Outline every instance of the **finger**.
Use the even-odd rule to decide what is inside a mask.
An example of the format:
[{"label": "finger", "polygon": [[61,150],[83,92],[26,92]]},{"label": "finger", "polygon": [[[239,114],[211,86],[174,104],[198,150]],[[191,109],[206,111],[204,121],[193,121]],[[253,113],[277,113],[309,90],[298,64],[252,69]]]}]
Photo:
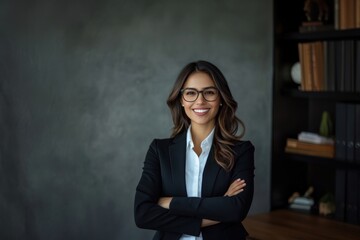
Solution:
[{"label": "finger", "polygon": [[236,180],[229,186],[229,190],[230,189],[237,186],[238,185],[240,185],[246,182],[243,180]]},{"label": "finger", "polygon": [[240,193],[244,191],[244,189],[239,189],[239,190],[232,192],[226,195],[226,196],[230,197],[235,196]]},{"label": "finger", "polygon": [[241,188],[247,185],[246,184],[245,182],[240,182],[231,186],[231,189],[236,189]]},{"label": "finger", "polygon": [[237,185],[232,188],[234,190],[236,190],[244,188],[246,185],[246,183],[242,183],[242,184]]}]

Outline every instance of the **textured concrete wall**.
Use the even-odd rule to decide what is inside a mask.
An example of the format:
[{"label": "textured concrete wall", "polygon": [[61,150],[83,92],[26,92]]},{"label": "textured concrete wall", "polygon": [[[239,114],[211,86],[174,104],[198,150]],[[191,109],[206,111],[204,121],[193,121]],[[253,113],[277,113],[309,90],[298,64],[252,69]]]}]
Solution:
[{"label": "textured concrete wall", "polygon": [[180,69],[188,62],[201,59],[212,61],[223,71],[239,104],[238,116],[243,119],[247,127],[246,139],[250,139],[256,147],[256,191],[251,213],[262,212],[269,209],[272,57],[272,2],[264,0],[201,1],[93,0],[40,0],[36,1],[18,0],[5,0],[0,3],[0,202],[0,239],[60,239],[150,239],[151,231],[137,229],[133,220],[133,201],[135,188],[141,173],[142,163],[151,139],[169,136],[172,122],[165,102],[171,87]]}]

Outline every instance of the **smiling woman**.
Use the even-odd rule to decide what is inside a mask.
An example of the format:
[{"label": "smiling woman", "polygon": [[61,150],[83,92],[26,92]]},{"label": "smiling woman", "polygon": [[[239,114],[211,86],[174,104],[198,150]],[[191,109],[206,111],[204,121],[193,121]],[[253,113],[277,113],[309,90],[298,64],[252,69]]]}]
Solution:
[{"label": "smiling woman", "polygon": [[[231,240],[245,239],[247,233],[241,222],[246,217],[252,202],[254,187],[254,148],[250,141],[241,141],[244,131],[244,125],[236,116],[237,103],[233,98],[224,76],[217,67],[207,61],[199,61],[188,64],[180,73],[169,96],[167,102],[172,114],[174,126],[171,138],[153,140],[146,156],[142,175],[136,190],[135,203],[135,220],[138,227],[142,228],[158,230],[153,239],[208,240],[216,239]],[[238,135],[239,124],[243,131]]]}]

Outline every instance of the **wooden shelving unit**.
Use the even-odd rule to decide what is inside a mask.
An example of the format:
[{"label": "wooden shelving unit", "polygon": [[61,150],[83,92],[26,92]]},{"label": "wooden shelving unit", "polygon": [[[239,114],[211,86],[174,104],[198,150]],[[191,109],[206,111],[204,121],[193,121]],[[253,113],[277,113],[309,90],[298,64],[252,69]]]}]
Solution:
[{"label": "wooden shelving unit", "polygon": [[[298,85],[293,82],[290,75],[290,66],[299,61],[298,44],[319,41],[338,41],[349,40],[360,41],[360,29],[334,30],[303,33],[298,32],[299,26],[305,19],[303,9],[304,1],[299,0],[293,1],[284,1],[276,0],[274,4],[274,66],[273,99],[272,153],[271,206],[273,210],[288,208],[288,198],[294,191],[303,192],[310,186],[315,186],[314,198],[317,202],[323,195],[330,192],[335,195],[337,186],[338,170],[345,171],[359,171],[359,182],[360,180],[360,161],[349,162],[335,158],[332,159],[285,153],[284,151],[287,138],[296,138],[301,131],[318,132],[322,111],[328,111],[332,117],[335,127],[336,117],[336,107],[337,103],[360,104],[360,92],[352,91],[300,91]],[[360,193],[357,205],[358,216],[357,224],[360,224]],[[360,185],[346,185],[347,191],[351,192]],[[334,217],[340,221],[355,223],[353,219],[349,221],[345,218],[341,219]],[[329,1],[331,5],[334,1]]]}]

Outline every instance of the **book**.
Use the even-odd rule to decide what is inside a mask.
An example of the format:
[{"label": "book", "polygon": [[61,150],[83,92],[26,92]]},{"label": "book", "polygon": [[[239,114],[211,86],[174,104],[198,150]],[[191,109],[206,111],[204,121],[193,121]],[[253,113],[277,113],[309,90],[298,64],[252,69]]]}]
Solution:
[{"label": "book", "polygon": [[325,60],[325,71],[324,69],[325,76],[326,88],[325,86],[326,91],[335,91],[335,86],[336,66],[337,68],[336,63],[335,58],[336,60],[335,52],[336,54],[335,46],[336,42],[334,41],[326,41],[325,44],[325,55],[326,53]]},{"label": "book", "polygon": [[310,32],[329,31],[334,30],[334,26],[332,25],[322,23],[324,22],[318,21],[311,21],[307,22],[303,22],[301,26],[299,28],[299,32],[301,33]]},{"label": "book", "polygon": [[342,29],[346,29],[355,28],[356,26],[356,10],[355,1],[357,0],[339,0],[339,28]]},{"label": "book", "polygon": [[347,92],[353,92],[355,89],[355,42],[352,40],[345,40],[344,43],[344,50],[343,54],[344,62],[343,67],[344,65],[343,74],[343,79],[344,85],[343,83],[344,88],[343,90]]},{"label": "book", "polygon": [[334,27],[336,30],[340,29],[339,24],[339,13],[340,15],[339,10],[339,1],[341,0],[334,0]]},{"label": "book", "polygon": [[355,0],[355,25],[356,28],[360,28],[360,0]]},{"label": "book", "polygon": [[336,67],[335,71],[336,75],[335,79],[336,83],[336,91],[341,92],[345,91],[345,83],[344,79],[345,73],[344,75],[345,63],[345,40],[340,40],[342,41],[337,41],[335,47],[335,58],[336,64],[335,62]]},{"label": "book", "polygon": [[335,206],[336,204],[335,217],[336,219],[341,221],[345,221],[345,211],[346,183],[346,170],[342,169],[337,169],[335,175],[336,176],[335,181]]},{"label": "book", "polygon": [[288,138],[286,143],[285,152],[289,153],[298,154],[304,155],[321,157],[328,158],[334,158],[335,152],[334,144],[317,144],[300,141],[296,139]]},{"label": "book", "polygon": [[[360,93],[360,40],[357,40],[355,43],[355,75],[354,79],[355,83],[355,92]],[[359,7],[360,9],[360,4]]]},{"label": "book", "polygon": [[334,151],[334,144],[330,144],[312,143],[306,142],[291,138],[289,138],[288,137],[286,146],[292,148],[302,149],[306,150],[317,151],[327,151],[329,152]]},{"label": "book", "polygon": [[356,104],[355,107],[355,135],[354,156],[354,160],[356,163],[360,164],[360,104]]},{"label": "book", "polygon": [[357,188],[358,180],[359,182],[358,175],[358,170],[354,169],[348,169],[347,176],[347,181],[346,202],[346,220],[348,223],[357,224],[358,222],[358,218],[357,220],[358,214],[358,193],[359,189]]},{"label": "book", "polygon": [[322,151],[302,149],[295,148],[289,147],[285,147],[285,152],[295,154],[305,155],[309,156],[313,156],[327,158],[334,158],[334,151]]},{"label": "book", "polygon": [[336,103],[335,110],[336,111],[335,116],[336,114],[335,125],[335,134],[336,138],[335,143],[335,155],[337,159],[345,161],[346,159],[346,130],[346,122],[347,124],[346,118],[347,114],[346,113],[346,104],[344,103]]},{"label": "book", "polygon": [[325,87],[324,80],[324,56],[323,43],[319,41],[311,43],[312,50],[311,52],[312,62],[312,68],[313,78],[312,80],[313,82],[312,87],[313,85],[312,91],[324,91],[324,85]]},{"label": "book", "polygon": [[299,52],[299,56],[301,68],[301,85],[300,89],[303,91],[311,91],[312,87],[313,76],[312,69],[312,60],[311,55],[312,57],[312,52],[311,43],[299,43],[298,46]]},{"label": "book", "polygon": [[298,197],[294,198],[294,199],[292,203],[297,204],[303,205],[307,205],[312,206],[314,204],[314,200],[312,198],[304,197]]},{"label": "book", "polygon": [[305,205],[301,204],[291,203],[289,206],[290,209],[299,210],[301,210],[310,211],[312,206],[310,205]]},{"label": "book", "polygon": [[355,135],[355,104],[349,104],[351,103],[347,104],[346,105],[346,161],[350,162],[354,162],[354,157],[355,151],[354,147]]}]

